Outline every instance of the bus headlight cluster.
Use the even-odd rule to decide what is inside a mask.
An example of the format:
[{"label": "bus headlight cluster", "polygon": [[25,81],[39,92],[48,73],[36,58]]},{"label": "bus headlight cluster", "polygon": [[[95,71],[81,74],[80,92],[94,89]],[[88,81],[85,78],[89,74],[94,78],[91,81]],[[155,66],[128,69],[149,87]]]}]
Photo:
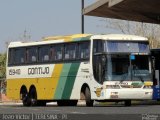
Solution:
[{"label": "bus headlight cluster", "polygon": [[153,87],[150,85],[144,85],[144,87],[142,88],[147,89],[151,89]]},{"label": "bus headlight cluster", "polygon": [[106,89],[120,89],[120,86],[118,85],[106,85]]}]

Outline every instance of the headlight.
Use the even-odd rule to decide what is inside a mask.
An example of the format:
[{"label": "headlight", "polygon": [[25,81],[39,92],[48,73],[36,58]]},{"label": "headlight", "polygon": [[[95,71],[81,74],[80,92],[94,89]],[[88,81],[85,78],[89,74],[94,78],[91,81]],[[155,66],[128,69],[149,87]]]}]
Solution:
[{"label": "headlight", "polygon": [[144,85],[144,87],[142,88],[147,89],[151,89],[153,87],[150,85]]},{"label": "headlight", "polygon": [[106,85],[106,89],[120,89],[120,86],[118,85]]}]

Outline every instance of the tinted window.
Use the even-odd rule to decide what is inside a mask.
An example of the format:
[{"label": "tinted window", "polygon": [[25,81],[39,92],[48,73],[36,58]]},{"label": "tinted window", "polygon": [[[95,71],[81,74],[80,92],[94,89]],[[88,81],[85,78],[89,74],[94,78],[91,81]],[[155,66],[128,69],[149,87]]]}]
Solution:
[{"label": "tinted window", "polygon": [[76,57],[76,45],[78,44],[66,44],[65,47],[64,59],[68,60],[71,59],[75,59]]},{"label": "tinted window", "polygon": [[13,49],[9,49],[8,59],[8,63],[9,65],[14,64],[14,60],[15,50]]},{"label": "tinted window", "polygon": [[117,52],[121,52],[125,53],[128,52],[126,53],[134,52],[132,53],[137,52],[144,52],[148,53],[149,51],[149,46],[147,42],[138,42],[124,41],[106,41],[105,48],[107,49],[104,51],[112,53]]},{"label": "tinted window", "polygon": [[55,45],[57,46],[52,46],[51,49],[51,60],[53,61],[57,61],[62,60],[62,57],[63,53],[62,55],[63,51],[63,45]]},{"label": "tinted window", "polygon": [[80,43],[79,46],[79,58],[81,59],[85,59],[89,58],[90,51],[89,53],[90,49],[89,51],[89,42],[85,42],[87,43]]},{"label": "tinted window", "polygon": [[93,43],[93,52],[96,53],[102,52],[104,48],[104,41],[100,40],[94,40]]},{"label": "tinted window", "polygon": [[39,62],[45,62],[49,61],[49,57],[50,47],[48,46],[41,46],[43,47],[39,47],[39,52],[38,50],[39,54]]},{"label": "tinted window", "polygon": [[27,51],[27,62],[29,63],[33,63],[37,62],[37,47],[30,47],[32,48],[28,48]]},{"label": "tinted window", "polygon": [[101,62],[102,58],[101,60],[102,56],[100,55],[94,55],[93,58],[93,69],[94,77],[97,82],[102,83],[103,72],[102,69],[103,65],[102,67],[102,60]]},{"label": "tinted window", "polygon": [[15,50],[14,59],[14,63],[17,64],[21,64],[25,63],[25,48],[16,48]]}]

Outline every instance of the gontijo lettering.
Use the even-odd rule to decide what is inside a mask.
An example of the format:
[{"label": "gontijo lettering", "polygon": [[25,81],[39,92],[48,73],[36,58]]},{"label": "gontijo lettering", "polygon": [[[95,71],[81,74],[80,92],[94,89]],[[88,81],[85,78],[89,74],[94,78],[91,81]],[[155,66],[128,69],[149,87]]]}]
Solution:
[{"label": "gontijo lettering", "polygon": [[28,68],[28,75],[33,75],[38,74],[36,75],[41,74],[49,74],[49,67],[34,67],[32,68]]}]

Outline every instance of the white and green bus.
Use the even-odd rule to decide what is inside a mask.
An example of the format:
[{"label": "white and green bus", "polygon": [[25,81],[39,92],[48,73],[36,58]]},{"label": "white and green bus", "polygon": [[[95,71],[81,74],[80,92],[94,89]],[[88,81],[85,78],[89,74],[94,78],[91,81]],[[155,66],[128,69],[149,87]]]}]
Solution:
[{"label": "white and green bus", "polygon": [[149,45],[147,38],[137,36],[120,34],[99,35],[77,34],[76,35],[48,37],[41,41],[35,42],[11,42],[8,47],[6,76],[7,78],[7,96],[11,99],[17,100],[22,99],[24,107],[25,106],[46,105],[47,102],[56,101],[59,106],[68,105],[77,105],[77,100],[85,100],[87,106],[93,106],[93,101],[124,101],[127,106],[131,105],[131,100],[139,100],[152,99],[153,90],[152,89],[153,82],[152,81],[152,72]]}]

